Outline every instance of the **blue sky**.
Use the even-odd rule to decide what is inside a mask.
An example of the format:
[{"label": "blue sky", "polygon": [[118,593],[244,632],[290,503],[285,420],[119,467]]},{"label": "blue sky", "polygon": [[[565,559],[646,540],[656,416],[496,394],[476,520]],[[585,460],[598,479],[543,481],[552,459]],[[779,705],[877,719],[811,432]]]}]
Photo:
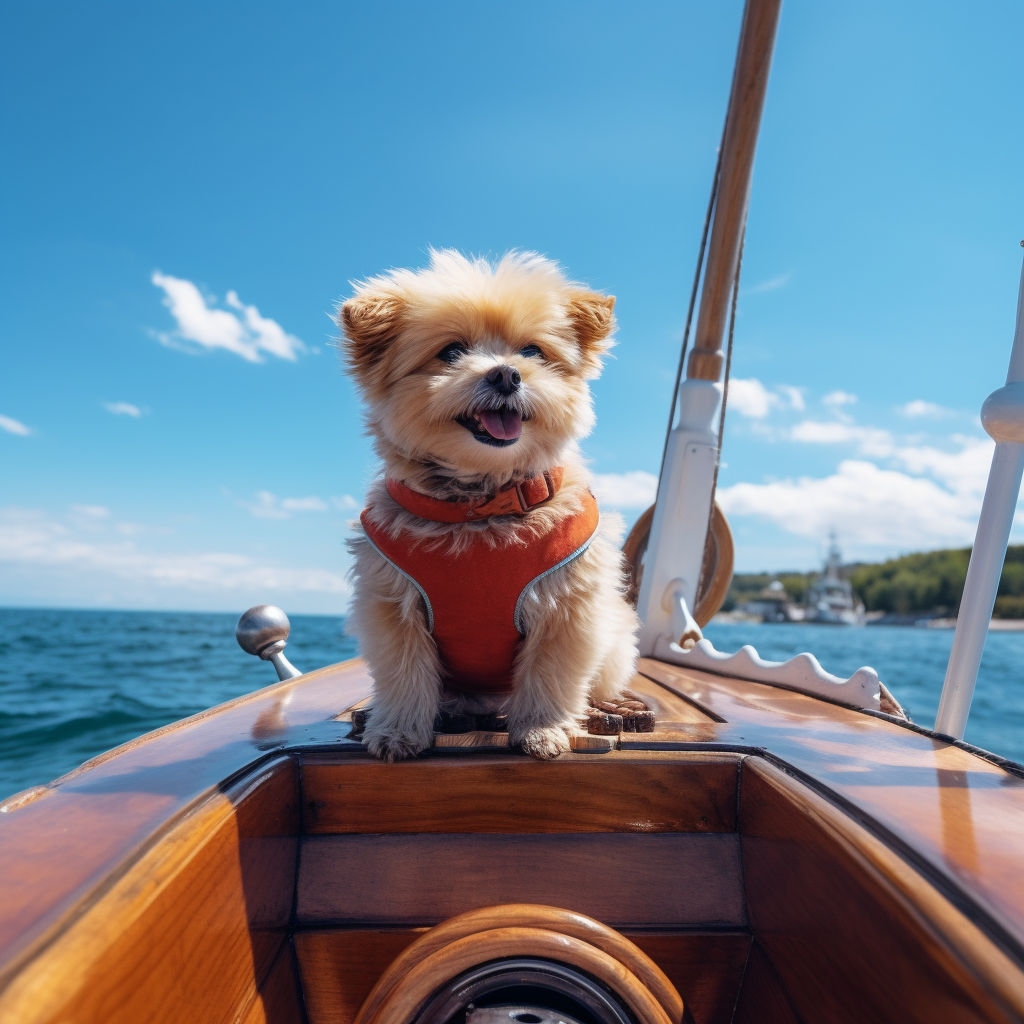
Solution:
[{"label": "blue sky", "polygon": [[[268,599],[296,612],[340,612],[346,603],[344,536],[374,467],[353,388],[338,366],[328,314],[354,278],[424,261],[429,245],[496,254],[517,246],[558,258],[576,278],[618,295],[619,348],[595,387],[599,426],[585,444],[604,499],[635,519],[650,497],[741,16],[741,4],[455,3],[0,2],[0,7],[0,289],[0,604],[237,609]],[[970,542],[990,455],[976,412],[1005,376],[1021,261],[1024,101],[1018,75],[1024,8],[1015,2],[826,4],[786,0],[754,176],[721,490],[736,534],[738,570],[815,567],[833,526],[850,559]]]}]

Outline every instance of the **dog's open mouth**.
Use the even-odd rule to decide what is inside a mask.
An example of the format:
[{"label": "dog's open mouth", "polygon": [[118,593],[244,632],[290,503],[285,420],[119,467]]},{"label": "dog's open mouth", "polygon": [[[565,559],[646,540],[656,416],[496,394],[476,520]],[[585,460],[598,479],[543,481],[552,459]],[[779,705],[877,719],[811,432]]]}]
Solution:
[{"label": "dog's open mouth", "polygon": [[502,447],[511,445],[517,442],[522,434],[523,415],[518,411],[505,406],[497,409],[485,410],[464,414],[457,418],[457,422],[471,432],[476,440],[493,446]]}]

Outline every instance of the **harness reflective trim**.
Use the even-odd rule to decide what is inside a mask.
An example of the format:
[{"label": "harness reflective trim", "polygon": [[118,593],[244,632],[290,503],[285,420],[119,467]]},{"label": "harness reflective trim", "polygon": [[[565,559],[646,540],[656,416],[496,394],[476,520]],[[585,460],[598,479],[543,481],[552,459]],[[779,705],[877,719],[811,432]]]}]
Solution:
[{"label": "harness reflective trim", "polygon": [[514,612],[514,626],[521,635],[525,636],[526,631],[521,618],[521,613],[524,600],[533,586],[551,574],[573,561],[587,550],[596,536],[599,527],[600,520],[591,535],[582,545],[559,562],[537,576],[524,587],[517,600]]},{"label": "harness reflective trim", "polygon": [[[416,579],[404,570],[385,554],[374,542],[364,529],[364,536],[377,553],[402,576],[414,585],[424,602],[427,620],[427,628],[429,633],[433,634],[434,624],[434,613],[429,599],[424,589]],[[575,557],[575,553],[571,557]]]}]

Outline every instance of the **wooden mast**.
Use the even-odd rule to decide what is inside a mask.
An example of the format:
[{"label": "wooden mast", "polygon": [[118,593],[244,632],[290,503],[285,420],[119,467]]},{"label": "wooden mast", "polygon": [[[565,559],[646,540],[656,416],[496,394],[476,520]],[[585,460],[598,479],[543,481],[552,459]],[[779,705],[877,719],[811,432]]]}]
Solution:
[{"label": "wooden mast", "polygon": [[720,443],[722,348],[742,242],[755,151],[782,0],[746,0],[719,161],[713,216],[698,320],[685,380],[678,385],[678,424],[669,432],[636,607],[643,626],[640,638],[641,655],[655,655],[667,645],[701,639],[700,629],[689,611],[696,607],[717,473]]},{"label": "wooden mast", "polygon": [[727,115],[721,158],[721,171],[694,343],[687,365],[687,378],[715,381],[720,380],[723,361],[722,349],[731,293],[735,280],[747,208],[753,163],[782,0],[748,0],[745,8]]}]

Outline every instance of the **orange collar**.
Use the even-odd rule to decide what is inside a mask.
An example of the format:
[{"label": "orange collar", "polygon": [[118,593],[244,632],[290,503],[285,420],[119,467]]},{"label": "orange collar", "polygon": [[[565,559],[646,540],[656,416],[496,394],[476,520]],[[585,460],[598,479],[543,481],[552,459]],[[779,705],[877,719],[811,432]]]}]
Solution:
[{"label": "orange collar", "polygon": [[509,483],[490,498],[473,501],[454,501],[437,499],[413,490],[400,481],[389,478],[385,481],[387,491],[400,506],[420,518],[435,522],[456,523],[476,521],[498,515],[523,514],[553,498],[562,484],[563,467],[555,467],[550,470],[518,483]]}]

